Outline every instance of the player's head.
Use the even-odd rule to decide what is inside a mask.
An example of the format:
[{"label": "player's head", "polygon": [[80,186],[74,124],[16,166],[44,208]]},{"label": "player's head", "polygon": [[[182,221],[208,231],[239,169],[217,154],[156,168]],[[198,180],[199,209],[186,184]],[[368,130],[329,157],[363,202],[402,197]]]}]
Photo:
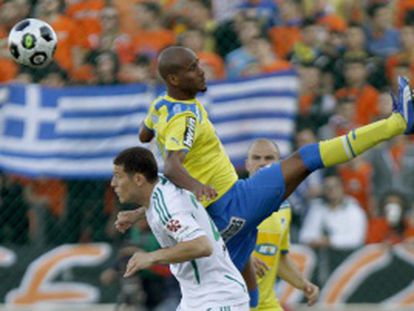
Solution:
[{"label": "player's head", "polygon": [[158,180],[158,169],[156,161],[152,153],[147,149],[140,147],[132,147],[121,152],[114,160],[114,173],[111,181],[111,185],[116,193],[121,203],[132,203],[145,204],[145,198],[149,196],[152,188],[150,187]]},{"label": "player's head", "polygon": [[247,158],[245,164],[247,172],[248,170],[249,175],[253,175],[257,170],[269,164],[276,162],[280,160],[280,152],[277,144],[272,141],[268,139],[256,139],[249,148]]},{"label": "player's head", "polygon": [[199,61],[195,53],[190,49],[179,46],[172,46],[163,50],[158,57],[158,70],[160,75],[166,84],[168,89],[169,95],[173,96],[186,97],[181,99],[194,98],[198,92],[205,92],[207,89],[204,72],[199,65]]}]

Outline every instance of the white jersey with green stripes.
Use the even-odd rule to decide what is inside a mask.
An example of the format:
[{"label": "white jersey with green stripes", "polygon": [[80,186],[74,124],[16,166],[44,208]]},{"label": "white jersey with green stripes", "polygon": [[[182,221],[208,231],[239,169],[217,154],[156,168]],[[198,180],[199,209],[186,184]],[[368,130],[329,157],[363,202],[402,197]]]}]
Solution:
[{"label": "white jersey with green stripes", "polygon": [[232,262],[219,232],[203,206],[197,201],[192,193],[177,187],[164,177],[160,177],[159,181],[154,188],[151,198],[150,205],[146,212],[147,221],[160,245],[164,248],[172,247],[181,242],[192,240],[201,236],[207,236],[213,247],[213,252],[211,256],[177,264],[171,264],[170,268],[180,284],[182,299],[180,305],[180,310],[211,310],[224,305],[234,305],[248,303],[249,299],[245,283],[240,273]]}]

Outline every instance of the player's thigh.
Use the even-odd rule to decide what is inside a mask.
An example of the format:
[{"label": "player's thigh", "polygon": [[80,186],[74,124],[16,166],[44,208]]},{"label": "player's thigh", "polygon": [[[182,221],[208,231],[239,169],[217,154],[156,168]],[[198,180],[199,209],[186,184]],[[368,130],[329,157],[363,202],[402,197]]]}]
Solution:
[{"label": "player's thigh", "polygon": [[278,210],[285,196],[285,184],[280,164],[276,163],[259,170],[251,177],[240,182],[238,186],[237,193],[238,200],[237,204],[239,207],[241,217],[246,220],[246,229],[249,230],[254,229],[265,219],[270,216],[273,212]]}]

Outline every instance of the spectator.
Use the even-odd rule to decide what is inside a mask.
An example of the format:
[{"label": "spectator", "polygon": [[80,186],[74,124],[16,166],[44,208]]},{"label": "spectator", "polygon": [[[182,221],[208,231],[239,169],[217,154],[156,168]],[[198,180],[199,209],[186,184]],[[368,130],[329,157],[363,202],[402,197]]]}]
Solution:
[{"label": "spectator", "polygon": [[316,132],[319,128],[327,123],[335,108],[335,98],[329,94],[326,94],[323,88],[322,74],[320,69],[315,63],[303,63],[298,68],[300,80],[299,110],[299,114],[297,120],[297,126],[299,129],[304,128],[310,128]]},{"label": "spectator", "polygon": [[372,3],[367,9],[367,14],[369,17],[369,22],[366,26],[367,35],[368,51],[374,55],[385,57],[389,56],[397,52],[401,48],[400,35],[398,31],[391,26],[391,12],[388,4],[380,3]]},{"label": "spectator", "polygon": [[384,88],[386,89],[381,90],[379,97],[378,104],[378,111],[377,120],[381,120],[389,116],[392,112],[392,101],[391,92],[388,88]]},{"label": "spectator", "polygon": [[216,42],[214,37],[214,33],[217,27],[217,23],[212,17],[212,12],[210,6],[208,5],[208,1],[202,0],[193,0],[187,1],[186,8],[184,11],[184,16],[189,20],[189,25],[188,29],[200,29],[203,33],[204,40],[203,41],[203,50],[207,52],[214,52],[216,49]]},{"label": "spectator", "polygon": [[343,135],[347,133],[357,126],[354,122],[356,108],[355,97],[342,97],[337,103],[335,108],[335,112],[329,119],[328,123],[321,127],[318,132],[318,136],[322,139],[329,139],[334,137]]},{"label": "spectator", "polygon": [[345,61],[345,86],[337,91],[335,95],[339,101],[342,97],[355,97],[356,101],[356,109],[354,121],[357,125],[366,124],[370,122],[378,116],[378,104],[379,92],[367,82],[367,76],[368,74],[366,66],[367,58],[347,58]]},{"label": "spectator", "polygon": [[112,85],[119,84],[120,63],[117,55],[115,52],[106,50],[107,51],[93,52],[89,55],[90,62],[93,66],[94,78],[94,83],[98,85]]},{"label": "spectator", "polygon": [[163,27],[163,14],[161,6],[155,3],[147,1],[141,1],[136,3],[135,8],[135,15],[138,28],[139,28],[133,39],[134,43],[134,52],[137,54],[145,54],[154,60],[160,51],[164,48],[175,43],[176,39],[173,31]]},{"label": "spectator", "polygon": [[122,83],[143,83],[156,84],[156,78],[152,64],[151,60],[148,56],[144,55],[137,55],[134,61],[130,63],[122,65],[121,70],[119,74],[119,78]]},{"label": "spectator", "polygon": [[249,65],[257,61],[252,51],[255,47],[255,39],[261,35],[261,31],[260,27],[255,19],[245,19],[237,25],[237,32],[239,39],[241,43],[241,47],[234,50],[227,55],[225,59],[227,74],[229,78],[237,78],[243,76],[243,71],[247,69]]},{"label": "spectator", "polygon": [[85,50],[87,46],[85,38],[82,34],[81,29],[72,19],[63,14],[65,5],[63,0],[55,1],[57,0],[41,0],[36,3],[34,10],[37,17],[49,23],[56,32],[59,44],[58,45],[54,57],[55,61],[65,70],[67,71],[72,78],[76,78],[76,73],[84,62]]},{"label": "spectator", "polygon": [[304,63],[312,63],[316,62],[321,55],[321,47],[326,36],[325,29],[317,24],[315,20],[311,18],[306,18],[301,25],[301,39],[295,43],[289,57],[290,61],[297,64]]},{"label": "spectator", "polygon": [[178,38],[178,43],[191,49],[196,53],[200,61],[200,66],[203,68],[212,69],[206,71],[206,80],[212,80],[223,79],[225,76],[225,68],[223,60],[219,55],[213,52],[208,51],[205,47],[205,43],[206,39],[205,33],[202,29],[196,28],[192,28],[194,29],[189,29],[181,34]]},{"label": "spectator", "polygon": [[376,198],[382,198],[386,193],[397,189],[412,202],[414,199],[414,195],[413,191],[414,187],[414,145],[405,137],[398,137],[374,149],[366,155],[373,168],[372,182],[373,186],[373,196]]},{"label": "spectator", "polygon": [[402,193],[396,191],[385,193],[380,201],[378,215],[369,222],[367,238],[367,243],[385,243],[394,244],[402,242],[407,239],[414,237],[414,227],[408,222],[408,213],[410,206],[406,198]]},{"label": "spectator", "polygon": [[292,69],[292,65],[286,60],[279,59],[272,49],[271,44],[267,38],[263,37],[258,38],[254,39],[255,43],[252,49],[252,53],[255,57],[258,63],[258,73],[269,73],[276,72],[284,70]]},{"label": "spectator", "polygon": [[323,184],[323,198],[313,201],[310,208],[300,233],[300,242],[316,248],[330,248],[340,250],[351,250],[363,245],[365,241],[367,222],[366,216],[358,202],[353,198],[344,194],[343,184],[340,178],[336,175],[325,177]]},{"label": "spectator", "polygon": [[56,62],[53,61],[45,67],[39,68],[33,68],[26,66],[20,66],[19,71],[18,77],[13,81],[24,83],[39,83],[49,87],[63,87],[69,83],[69,78],[67,72],[59,66]]},{"label": "spectator", "polygon": [[280,19],[278,24],[273,27],[269,31],[269,36],[273,45],[273,49],[278,56],[284,59],[287,59],[292,50],[294,45],[300,40],[300,28],[302,21],[302,16],[299,2],[293,1],[284,1],[280,3]]},{"label": "spectator", "polygon": [[[413,73],[411,69],[411,65],[409,62],[401,61],[397,63],[396,63],[392,70],[393,74],[393,79],[395,79],[400,75],[412,80],[411,78],[413,77]],[[397,87],[398,89],[397,82],[398,81],[390,80],[392,81],[391,86],[392,91],[396,90]]]},{"label": "spectator", "polygon": [[343,182],[344,190],[345,194],[349,195],[355,198],[363,209],[369,219],[371,217],[374,215],[374,201],[372,195],[372,168],[371,164],[362,157],[357,157],[351,161],[342,165],[338,166],[338,173],[341,178]]},{"label": "spectator", "polygon": [[40,71],[39,73],[42,73],[37,75],[38,81],[41,84],[48,87],[63,87],[68,84],[68,77],[67,72],[59,67],[56,63],[53,63],[48,66]]},{"label": "spectator", "polygon": [[92,50],[97,50],[101,51],[106,50],[111,50],[116,52],[122,64],[132,62],[134,57],[133,48],[133,43],[132,38],[128,34],[121,32],[119,14],[115,7],[107,7],[102,10],[100,15],[101,19],[100,25],[101,27],[100,31],[92,34],[87,37]]},{"label": "spectator", "polygon": [[394,54],[388,57],[386,61],[386,72],[389,80],[392,82],[395,76],[394,70],[397,65],[402,63],[406,63],[410,69],[413,74],[414,70],[414,53],[412,48],[414,45],[414,26],[410,25],[406,25],[408,26],[404,26],[400,29],[401,39],[401,50]]},{"label": "spectator", "polygon": [[379,90],[388,84],[388,80],[385,73],[384,59],[385,58],[373,55],[367,50],[367,36],[363,26],[361,24],[351,23],[345,33],[344,49],[340,58],[336,62],[334,66],[335,88],[337,89],[341,88],[346,84],[344,76],[342,73],[345,71],[346,61],[349,59],[365,59],[365,63],[367,68],[367,81]]}]

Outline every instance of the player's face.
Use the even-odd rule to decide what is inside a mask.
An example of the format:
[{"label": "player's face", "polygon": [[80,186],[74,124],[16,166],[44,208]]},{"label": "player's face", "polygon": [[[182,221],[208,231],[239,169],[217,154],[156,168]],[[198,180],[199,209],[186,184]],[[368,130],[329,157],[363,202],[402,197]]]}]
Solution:
[{"label": "player's face", "polygon": [[183,59],[182,67],[177,74],[179,82],[179,88],[187,92],[195,95],[199,92],[205,92],[207,89],[204,71],[201,68],[199,64],[199,60],[194,53],[187,52],[189,53]]},{"label": "player's face", "polygon": [[111,186],[113,187],[114,191],[118,197],[119,201],[122,203],[134,203],[134,197],[137,191],[133,178],[128,174],[124,171],[123,166],[114,165],[113,176],[111,180]]},{"label": "player's face", "polygon": [[252,145],[250,149],[248,154],[248,158],[246,161],[246,168],[249,173],[249,175],[253,175],[256,171],[265,166],[275,162],[279,161],[280,157],[279,152],[274,144],[270,142],[265,141],[261,141]]}]

